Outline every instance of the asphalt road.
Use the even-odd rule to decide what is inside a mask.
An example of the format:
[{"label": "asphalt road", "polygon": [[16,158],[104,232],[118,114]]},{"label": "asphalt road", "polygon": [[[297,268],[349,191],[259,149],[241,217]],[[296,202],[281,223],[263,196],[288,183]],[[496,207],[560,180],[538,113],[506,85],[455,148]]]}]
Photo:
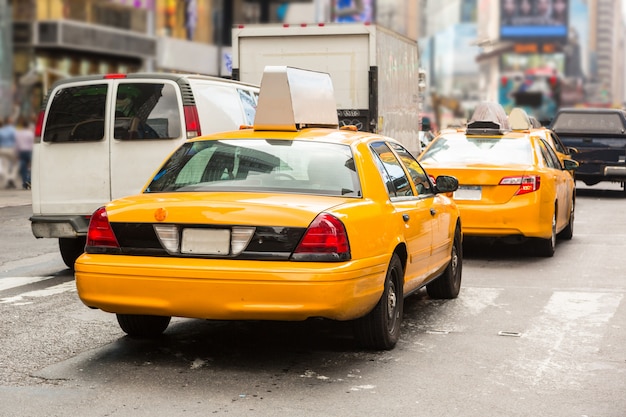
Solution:
[{"label": "asphalt road", "polygon": [[0,372],[0,417],[7,416],[234,416],[486,416],[621,417],[626,415],[626,282],[623,266],[626,243],[626,201],[616,187],[604,192],[595,188],[578,191],[574,239],[558,242],[554,258],[536,258],[526,246],[467,242],[461,296],[455,300],[431,300],[422,292],[405,300],[405,313],[401,339],[396,348],[388,352],[368,352],[355,348],[347,324],[315,320],[301,323],[220,322],[176,319],[161,339],[151,342],[129,339],[119,329],[113,315],[85,308],[77,297],[71,271],[65,268],[53,239],[35,240],[30,233],[28,204],[0,204]]}]

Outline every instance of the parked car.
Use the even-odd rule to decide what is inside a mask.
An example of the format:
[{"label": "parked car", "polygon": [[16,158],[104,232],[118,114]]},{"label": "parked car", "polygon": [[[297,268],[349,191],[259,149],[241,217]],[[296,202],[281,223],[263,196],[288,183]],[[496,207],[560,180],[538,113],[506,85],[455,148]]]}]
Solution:
[{"label": "parked car", "polygon": [[58,238],[62,258],[68,267],[73,268],[74,262],[84,249],[89,219],[94,210],[112,199],[139,192],[164,158],[186,140],[204,134],[233,129],[253,123],[259,87],[218,78],[184,74],[142,74],[112,74],[71,78],[60,80],[52,86],[44,104],[37,123],[32,166],[32,232],[36,238]]},{"label": "parked car", "polygon": [[559,110],[549,128],[557,133],[565,145],[573,149],[572,157],[581,164],[575,175],[575,179],[584,182],[587,186],[592,186],[602,182],[616,182],[621,183],[626,197],[626,113],[623,109],[600,108],[564,108]]},{"label": "parked car", "polygon": [[577,162],[565,158],[563,166],[551,145],[542,137],[529,130],[510,130],[508,117],[498,103],[483,103],[476,110],[466,129],[444,133],[435,138],[418,159],[429,174],[436,177],[443,174],[455,176],[459,181],[459,188],[453,195],[461,213],[464,236],[511,238],[518,240],[533,239],[538,254],[549,257],[554,254],[557,235],[570,240],[573,235],[575,199],[575,181],[568,171],[576,168]]},{"label": "parked car", "polygon": [[443,175],[433,184],[417,161],[397,140],[349,128],[339,128],[330,75],[285,67],[267,67],[263,77],[254,128],[225,132],[190,140],[175,151],[148,182],[141,194],[116,200],[95,211],[90,222],[85,253],[75,263],[77,291],[84,305],[116,314],[121,328],[132,337],[152,337],[165,331],[172,316],[226,320],[303,320],[314,317],[354,322],[356,338],[368,349],[393,349],[399,337],[404,298],[424,287],[432,298],[455,298],[460,293],[462,266],[462,237],[459,211],[448,194],[457,188],[457,179]]}]

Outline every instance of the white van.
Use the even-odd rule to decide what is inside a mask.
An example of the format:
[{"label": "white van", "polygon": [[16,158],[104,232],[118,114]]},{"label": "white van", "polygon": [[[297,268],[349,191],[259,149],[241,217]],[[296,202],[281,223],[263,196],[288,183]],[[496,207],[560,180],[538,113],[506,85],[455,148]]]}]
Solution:
[{"label": "white van", "polygon": [[32,164],[32,232],[36,238],[58,238],[61,255],[67,266],[73,268],[75,259],[83,252],[90,214],[96,209],[113,199],[138,193],[164,159],[185,140],[204,134],[238,129],[241,125],[253,125],[259,91],[257,86],[219,78],[186,74],[156,74],[138,73],[78,77],[61,80],[52,86],[44,104],[37,125]]}]

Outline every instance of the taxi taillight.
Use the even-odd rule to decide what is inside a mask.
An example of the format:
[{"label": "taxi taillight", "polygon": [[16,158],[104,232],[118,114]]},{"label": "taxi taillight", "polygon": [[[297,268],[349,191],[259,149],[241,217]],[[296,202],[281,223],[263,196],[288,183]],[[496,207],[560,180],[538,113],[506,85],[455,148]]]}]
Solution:
[{"label": "taxi taillight", "polygon": [[502,185],[515,185],[520,187],[514,195],[521,195],[530,193],[539,190],[540,186],[540,176],[528,176],[516,176],[506,177],[502,178],[499,184]]},{"label": "taxi taillight", "polygon": [[307,229],[301,241],[292,256],[292,260],[309,261],[344,261],[351,259],[350,248],[347,233],[344,224],[336,217],[326,213],[322,213],[316,217]]},{"label": "taxi taillight", "polygon": [[187,137],[188,139],[196,137],[201,135],[201,128],[198,115],[197,109],[195,105],[188,105],[184,107],[184,112],[186,131]]},{"label": "taxi taillight", "polygon": [[119,244],[109,222],[107,213],[105,207],[101,207],[92,214],[89,224],[86,247],[115,248],[120,248]]}]

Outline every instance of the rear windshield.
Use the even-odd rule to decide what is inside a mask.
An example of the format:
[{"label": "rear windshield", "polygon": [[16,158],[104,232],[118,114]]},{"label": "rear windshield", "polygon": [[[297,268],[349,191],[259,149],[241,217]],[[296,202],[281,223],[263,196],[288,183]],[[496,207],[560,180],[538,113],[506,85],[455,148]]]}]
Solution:
[{"label": "rear windshield", "polygon": [[626,131],[626,127],[624,124],[624,118],[617,113],[599,112],[593,112],[565,112],[559,113],[553,122],[551,127],[556,133],[579,134],[587,134],[624,135]]},{"label": "rear windshield", "polygon": [[89,85],[69,87],[58,90],[53,97],[47,117],[42,140],[46,142],[93,141],[103,140],[104,134],[104,125],[105,107],[108,88],[108,84],[95,84]]},{"label": "rear windshield", "polygon": [[[113,129],[113,138],[123,140],[162,139],[177,138],[181,136],[181,117],[176,89],[172,84],[156,83],[121,83],[116,93]],[[59,89],[52,98],[43,134],[43,142],[79,142],[103,140],[107,123],[107,115],[111,113],[106,111],[106,103],[110,85],[104,83],[68,87]]]},{"label": "rear windshield", "polygon": [[300,193],[339,196],[360,197],[361,191],[352,153],[349,146],[337,144],[265,139],[241,139],[237,140],[218,140],[187,142],[176,151],[152,180],[144,192],[236,191]]},{"label": "rear windshield", "polygon": [[522,164],[526,165],[532,163],[532,155],[530,141],[523,138],[491,137],[468,137],[464,135],[455,134],[439,136],[419,158],[420,162],[431,164],[486,164],[498,166],[514,164]]}]

